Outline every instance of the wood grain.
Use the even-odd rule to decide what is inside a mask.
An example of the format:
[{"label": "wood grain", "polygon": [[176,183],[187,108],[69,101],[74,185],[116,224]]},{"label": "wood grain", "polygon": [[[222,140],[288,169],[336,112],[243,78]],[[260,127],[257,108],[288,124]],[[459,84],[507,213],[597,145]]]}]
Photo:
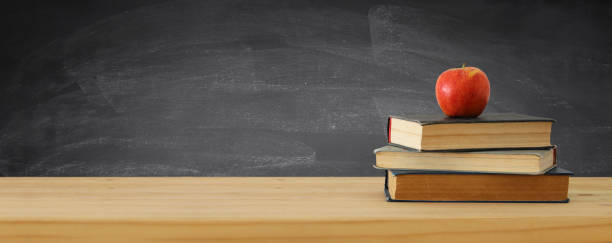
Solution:
[{"label": "wood grain", "polygon": [[384,240],[405,239],[423,242],[445,240],[449,241],[512,242],[575,242],[580,241],[603,242],[612,240],[612,178],[571,178],[569,195],[571,202],[567,204],[489,204],[467,203],[390,203],[383,200],[383,178],[323,178],[319,177],[273,178],[266,177],[226,178],[102,178],[0,178],[0,242],[215,242],[219,241],[300,242],[369,242]]}]

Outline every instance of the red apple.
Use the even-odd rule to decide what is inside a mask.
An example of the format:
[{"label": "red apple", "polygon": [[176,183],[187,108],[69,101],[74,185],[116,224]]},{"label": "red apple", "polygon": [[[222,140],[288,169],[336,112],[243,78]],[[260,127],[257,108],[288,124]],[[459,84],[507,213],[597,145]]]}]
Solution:
[{"label": "red apple", "polygon": [[475,67],[465,67],[455,68],[447,70],[438,77],[436,84],[436,95],[437,101],[440,107],[445,114],[450,117],[477,117],[483,112],[488,102],[490,94],[490,86],[489,81],[485,73],[481,70]]}]

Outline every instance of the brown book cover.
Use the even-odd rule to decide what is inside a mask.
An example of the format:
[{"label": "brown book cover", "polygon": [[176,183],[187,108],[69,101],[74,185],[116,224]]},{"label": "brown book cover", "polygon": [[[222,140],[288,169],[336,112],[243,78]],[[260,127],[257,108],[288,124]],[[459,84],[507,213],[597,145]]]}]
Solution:
[{"label": "brown book cover", "polygon": [[520,175],[484,173],[437,171],[393,170],[386,170],[385,193],[388,201],[399,202],[500,202],[566,203],[570,201],[567,196],[569,183],[569,176],[574,174],[570,171],[556,167],[541,175]]}]

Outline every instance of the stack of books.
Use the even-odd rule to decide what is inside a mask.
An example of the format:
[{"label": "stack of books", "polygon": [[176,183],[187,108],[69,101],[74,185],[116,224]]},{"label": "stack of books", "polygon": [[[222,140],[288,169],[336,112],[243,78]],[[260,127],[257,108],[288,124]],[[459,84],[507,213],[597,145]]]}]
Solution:
[{"label": "stack of books", "polygon": [[551,145],[550,136],[553,119],[516,114],[484,114],[476,118],[448,118],[441,115],[419,115],[407,117],[391,116],[388,120],[388,145],[374,150],[376,157],[375,167],[386,171],[385,192],[388,201],[433,201],[472,202],[568,202],[568,194],[569,177],[572,173],[556,166],[556,146]]}]

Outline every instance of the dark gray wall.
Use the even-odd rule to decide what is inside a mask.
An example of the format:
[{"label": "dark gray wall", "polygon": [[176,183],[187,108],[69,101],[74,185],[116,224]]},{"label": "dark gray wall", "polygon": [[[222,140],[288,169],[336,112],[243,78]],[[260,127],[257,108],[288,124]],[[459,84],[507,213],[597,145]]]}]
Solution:
[{"label": "dark gray wall", "polygon": [[491,100],[485,112],[514,112],[556,118],[551,141],[559,146],[559,164],[584,176],[612,175],[610,94],[612,90],[612,13],[610,5],[587,2],[543,2],[501,3],[496,1],[400,2],[364,1],[178,1],[166,2],[132,1],[48,2],[26,1],[4,7],[0,102],[0,174],[11,176],[292,176],[352,176],[381,175],[371,167],[373,160],[372,149],[385,143],[385,117],[391,114],[440,113],[435,100],[434,87],[437,75],[447,68],[460,66],[464,62],[484,70],[492,82]]}]

